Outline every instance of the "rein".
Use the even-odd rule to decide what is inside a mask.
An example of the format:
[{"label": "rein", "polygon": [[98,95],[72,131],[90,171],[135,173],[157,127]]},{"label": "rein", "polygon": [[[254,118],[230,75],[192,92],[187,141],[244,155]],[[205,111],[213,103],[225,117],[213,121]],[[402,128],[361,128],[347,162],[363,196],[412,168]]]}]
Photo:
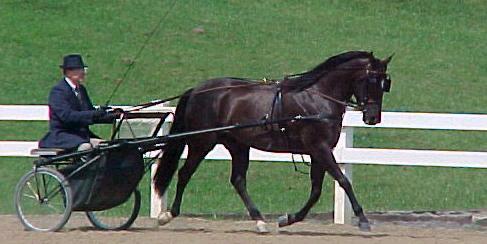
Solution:
[{"label": "rein", "polygon": [[[191,93],[194,95],[196,95],[208,92],[226,89],[240,88],[244,87],[248,87],[266,85],[272,85],[272,83],[266,83],[264,82],[268,82],[268,80],[264,79],[263,81],[264,83],[259,83],[240,85],[227,86],[223,87],[219,87],[211,88]],[[359,104],[352,102],[350,102],[342,101],[331,96],[318,92],[311,90],[306,89],[305,91],[313,93],[322,97],[328,100],[332,101],[341,105],[350,107],[358,109],[362,108]],[[274,83],[275,84],[282,87],[285,85],[282,85],[278,80]]]},{"label": "rein", "polygon": [[346,107],[350,107],[361,110],[362,108],[362,106],[357,103],[353,102],[347,102],[339,100],[335,98],[319,92],[311,90],[304,90],[306,91],[317,95],[330,101],[332,101],[338,104],[342,105]]},{"label": "rein", "polygon": [[[341,105],[351,107],[357,109],[361,109],[361,107],[359,104],[351,102],[347,102],[339,100],[331,96],[315,91],[307,89],[305,91],[313,93],[333,102],[337,103]],[[268,85],[270,84],[262,83],[254,83],[256,84],[252,84],[238,85],[221,87],[211,88],[191,93],[194,95],[197,95],[208,92],[220,90],[225,89],[248,87],[264,85]],[[280,83],[278,82],[274,84],[280,85]]]},{"label": "rein", "polygon": [[164,99],[151,101],[151,102],[140,104],[133,106],[133,107],[126,110],[124,111],[131,112],[138,111],[142,109],[146,108],[160,104],[170,101],[174,100],[181,97],[183,95],[181,94],[176,96],[175,96]]},{"label": "rein", "polygon": [[[211,88],[191,93],[195,95],[203,94],[209,92],[227,89],[241,88],[266,85],[271,85],[268,83],[253,83],[255,84],[236,85],[220,87]],[[351,107],[357,109],[363,108],[359,104],[351,102],[347,102],[339,100],[331,96],[318,92],[311,90],[306,89],[305,91],[315,94],[319,96],[328,100],[347,107]],[[136,105],[131,109],[125,110],[129,112],[138,111],[142,109],[160,104],[180,98],[183,94],[159,100],[157,100],[146,103]],[[278,81],[274,84],[280,85]]]},{"label": "rein", "polygon": [[[155,100],[147,103],[144,103],[133,106],[133,107],[126,110],[125,111],[131,112],[136,111],[153,106],[160,104],[177,99],[183,96],[183,93],[179,95],[159,100]],[[239,85],[220,87],[212,88],[191,93],[195,95],[196,95],[217,90],[228,89],[243,87],[247,87],[259,85],[263,85],[261,84],[247,84],[245,85]]]},{"label": "rein", "polygon": [[236,85],[220,87],[211,88],[195,92],[192,93],[192,95],[197,95],[208,92],[220,90],[227,89],[239,88],[246,87],[250,87],[264,85],[268,85],[264,83],[256,83],[254,84]]}]

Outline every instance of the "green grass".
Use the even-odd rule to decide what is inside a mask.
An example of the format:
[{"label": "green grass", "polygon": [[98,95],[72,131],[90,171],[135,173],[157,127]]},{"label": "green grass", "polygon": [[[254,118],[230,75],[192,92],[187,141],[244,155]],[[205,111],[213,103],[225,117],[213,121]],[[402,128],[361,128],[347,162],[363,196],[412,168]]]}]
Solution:
[{"label": "green grass", "polygon": [[[484,40],[487,32],[483,25],[487,15],[487,4],[482,1],[407,1],[267,1],[263,2],[241,1],[179,1],[161,28],[153,36],[129,77],[121,87],[113,102],[131,104],[173,95],[209,77],[228,76],[259,78],[266,77],[279,78],[286,74],[299,72],[311,68],[333,54],[352,49],[373,50],[379,58],[396,52],[390,71],[394,79],[393,93],[386,98],[385,108],[391,110],[457,112],[485,112],[485,108],[479,105],[486,101],[482,92],[485,88],[487,44]],[[45,1],[5,1],[0,5],[1,23],[0,37],[2,41],[0,67],[2,78],[0,88],[8,94],[0,97],[0,104],[18,104],[45,103],[49,89],[60,76],[58,68],[62,55],[71,52],[79,52],[85,55],[90,68],[88,85],[93,101],[103,103],[114,87],[127,65],[168,6],[169,1],[122,1],[112,4],[96,1],[79,4],[75,1]],[[190,31],[196,27],[204,27],[205,33],[197,34]],[[75,4],[77,11],[69,11]]]},{"label": "green grass", "polygon": [[[393,79],[392,92],[385,97],[384,109],[388,111],[407,111],[469,113],[486,113],[487,95],[487,28],[487,2],[479,0],[411,1],[310,1],[236,1],[189,1],[178,2],[162,26],[153,36],[128,77],[112,100],[112,104],[134,104],[175,95],[211,77],[227,76],[257,78],[280,78],[287,74],[308,70],[332,55],[348,50],[372,50],[379,58],[396,53],[389,69]],[[155,24],[170,5],[170,1],[143,0],[137,1],[87,1],[23,0],[0,1],[0,104],[45,104],[50,89],[60,77],[59,64],[64,54],[74,52],[82,53],[89,68],[87,87],[93,102],[103,104]],[[486,206],[484,170],[415,167],[371,166],[354,166],[354,184],[360,201],[366,210],[407,209],[450,209],[481,208]],[[294,173],[291,165],[253,162],[249,174],[249,187],[256,203],[266,212],[291,212],[301,207],[308,195],[309,181],[307,176]],[[354,144],[360,147],[404,148],[487,151],[486,133],[374,129],[357,129]],[[224,162],[203,163],[185,193],[183,212],[244,212],[242,204],[228,182],[229,164]],[[0,189],[7,193],[0,196],[0,213],[10,213],[13,187],[22,174],[30,168],[29,158],[0,158]],[[0,140],[35,140],[40,138],[48,128],[45,122],[0,122]],[[331,210],[331,183],[328,175],[325,193],[314,212]],[[96,125],[95,131],[107,138],[108,128]],[[191,32],[194,27],[202,27],[206,31],[201,34]]]}]

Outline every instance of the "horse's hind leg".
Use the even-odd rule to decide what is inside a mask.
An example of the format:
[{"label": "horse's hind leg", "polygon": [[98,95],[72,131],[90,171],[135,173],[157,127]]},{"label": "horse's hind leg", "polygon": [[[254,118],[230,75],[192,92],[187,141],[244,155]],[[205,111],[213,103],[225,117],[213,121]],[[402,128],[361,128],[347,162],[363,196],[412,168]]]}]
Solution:
[{"label": "horse's hind leg", "polygon": [[230,181],[239,195],[247,209],[252,220],[257,220],[257,231],[261,233],[267,233],[268,231],[262,215],[253,202],[250,197],[247,191],[246,182],[246,178],[247,172],[249,165],[249,152],[250,148],[247,146],[241,145],[234,143],[228,144],[228,143],[224,145],[229,151],[232,157],[232,169]]},{"label": "horse's hind leg", "polygon": [[184,164],[178,172],[178,177],[176,193],[175,198],[170,211],[160,214],[159,219],[159,224],[163,225],[167,223],[180,214],[180,208],[182,201],[182,197],[185,189],[191,177],[196,170],[199,165],[207,154],[214,148],[215,145],[216,144],[200,138],[201,140],[197,139],[191,140],[188,144],[188,155],[186,160]]}]

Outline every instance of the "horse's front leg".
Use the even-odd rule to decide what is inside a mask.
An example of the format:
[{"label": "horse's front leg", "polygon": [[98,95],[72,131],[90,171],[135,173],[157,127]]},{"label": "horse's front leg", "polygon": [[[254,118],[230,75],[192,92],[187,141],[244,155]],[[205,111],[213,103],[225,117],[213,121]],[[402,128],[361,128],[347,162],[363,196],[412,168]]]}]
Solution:
[{"label": "horse's front leg", "polygon": [[305,218],[309,211],[319,199],[321,194],[323,181],[325,173],[325,164],[321,154],[316,157],[311,154],[311,168],[310,172],[311,184],[311,190],[309,198],[303,208],[294,214],[289,214],[279,217],[278,222],[279,227],[283,227],[301,221]]},{"label": "horse's front leg", "polygon": [[[289,225],[303,220],[311,207],[313,206],[320,196],[324,173],[325,170],[329,172],[332,176],[340,185],[344,190],[349,198],[355,214],[359,219],[359,228],[363,231],[370,231],[370,227],[368,219],[365,216],[362,208],[356,199],[352,186],[348,180],[341,171],[333,155],[332,150],[326,146],[319,150],[312,152],[311,156],[312,160],[311,176],[312,182],[312,188],[310,198],[306,204],[298,213],[291,215],[283,216],[279,218],[279,226],[281,227]],[[322,171],[322,176],[315,180],[316,175],[313,174],[313,165],[320,165],[324,168],[316,170]]]},{"label": "horse's front leg", "polygon": [[343,173],[340,169],[337,163],[334,160],[333,163],[329,165],[328,170],[330,174],[339,184],[343,188],[347,195],[351,203],[354,213],[359,219],[358,225],[360,230],[365,231],[369,231],[371,230],[369,222],[365,215],[364,216],[363,210],[357,200],[350,182]]}]

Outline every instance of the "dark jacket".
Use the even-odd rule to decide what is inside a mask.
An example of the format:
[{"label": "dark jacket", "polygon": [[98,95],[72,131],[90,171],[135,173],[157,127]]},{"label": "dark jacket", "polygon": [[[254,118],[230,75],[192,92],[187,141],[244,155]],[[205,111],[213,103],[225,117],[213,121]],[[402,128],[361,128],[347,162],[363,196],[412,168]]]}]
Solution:
[{"label": "dark jacket", "polygon": [[81,103],[78,99],[72,89],[66,81],[63,78],[57,85],[52,88],[49,97],[49,131],[39,142],[39,148],[61,148],[68,149],[77,147],[82,143],[89,142],[90,137],[97,137],[90,131],[88,126],[94,123],[93,119],[95,112],[95,110],[89,98],[85,88],[80,84]]}]

